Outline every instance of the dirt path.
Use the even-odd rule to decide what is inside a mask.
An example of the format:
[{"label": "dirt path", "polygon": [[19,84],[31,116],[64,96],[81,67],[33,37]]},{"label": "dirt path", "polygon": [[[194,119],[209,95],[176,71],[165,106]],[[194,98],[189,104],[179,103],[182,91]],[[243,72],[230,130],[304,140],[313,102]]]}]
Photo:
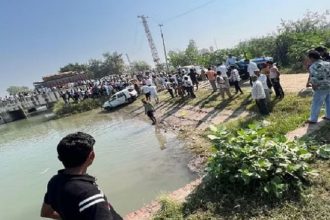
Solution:
[{"label": "dirt path", "polygon": [[285,74],[281,75],[281,83],[283,88],[285,92],[298,92],[305,88],[306,87],[306,83],[308,79],[308,74],[306,73],[302,73],[300,74]]}]

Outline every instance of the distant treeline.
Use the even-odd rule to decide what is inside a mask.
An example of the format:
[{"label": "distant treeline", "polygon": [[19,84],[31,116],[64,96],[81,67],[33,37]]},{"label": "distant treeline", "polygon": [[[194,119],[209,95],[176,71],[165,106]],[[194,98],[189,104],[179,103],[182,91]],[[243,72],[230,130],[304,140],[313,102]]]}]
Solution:
[{"label": "distant treeline", "polygon": [[241,42],[233,48],[227,49],[222,49],[214,51],[204,50],[198,50],[194,41],[191,39],[185,51],[169,51],[169,58],[170,64],[174,67],[196,64],[205,66],[205,67],[216,64],[225,60],[228,54],[243,58],[251,58],[265,56],[271,56],[280,65],[293,71],[299,71],[303,69],[303,62],[307,51],[318,46],[330,47],[330,26],[329,13],[328,11],[322,14],[310,12],[306,13],[303,18],[295,21],[282,21],[276,32],[263,37],[253,38],[249,40]]}]

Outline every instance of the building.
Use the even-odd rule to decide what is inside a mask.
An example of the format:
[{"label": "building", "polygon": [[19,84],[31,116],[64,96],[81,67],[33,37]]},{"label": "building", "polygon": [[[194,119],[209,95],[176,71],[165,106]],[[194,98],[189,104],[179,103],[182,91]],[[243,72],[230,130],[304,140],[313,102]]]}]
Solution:
[{"label": "building", "polygon": [[46,87],[50,88],[63,86],[68,84],[69,83],[73,83],[88,79],[87,74],[86,74],[83,72],[75,72],[71,71],[69,72],[63,72],[46,76],[42,77],[43,81],[41,82],[34,82],[33,84],[36,89],[44,87]]}]

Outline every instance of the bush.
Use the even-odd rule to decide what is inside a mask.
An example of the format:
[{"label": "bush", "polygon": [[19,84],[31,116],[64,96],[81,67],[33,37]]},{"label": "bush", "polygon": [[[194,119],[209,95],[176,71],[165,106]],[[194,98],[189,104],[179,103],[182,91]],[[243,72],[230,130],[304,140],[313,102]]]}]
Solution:
[{"label": "bush", "polygon": [[95,99],[87,99],[77,103],[69,103],[65,104],[65,103],[61,101],[56,103],[54,106],[53,111],[57,116],[63,116],[63,115],[79,113],[87,111],[100,107],[100,101]]},{"label": "bush", "polygon": [[305,145],[295,141],[288,141],[285,136],[279,135],[277,137],[271,138],[266,134],[266,130],[259,125],[253,124],[246,129],[242,129],[230,132],[226,128],[218,129],[212,125],[211,129],[214,134],[208,136],[214,142],[214,153],[208,164],[207,170],[209,175],[207,177],[214,185],[214,190],[219,191],[229,191],[237,193],[250,194],[255,194],[273,199],[283,198],[286,193],[299,195],[308,181],[308,177],[312,172],[307,162],[312,159],[312,155],[307,149]]},{"label": "bush", "polygon": [[176,220],[184,219],[183,217],[182,208],[182,204],[179,203],[165,196],[161,197],[159,202],[160,202],[161,207],[153,218],[154,220],[173,219],[178,219]]}]

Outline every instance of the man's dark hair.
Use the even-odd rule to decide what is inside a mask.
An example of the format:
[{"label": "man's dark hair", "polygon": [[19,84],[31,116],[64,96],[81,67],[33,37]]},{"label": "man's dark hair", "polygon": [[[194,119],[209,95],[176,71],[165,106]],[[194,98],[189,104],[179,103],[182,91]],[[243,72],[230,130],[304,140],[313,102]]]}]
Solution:
[{"label": "man's dark hair", "polygon": [[308,52],[308,57],[312,59],[319,60],[317,59],[321,59],[321,56],[319,52],[315,50],[312,50]]},{"label": "man's dark hair", "polygon": [[265,63],[272,65],[273,65],[273,61],[268,61]]},{"label": "man's dark hair", "polygon": [[90,135],[82,132],[78,132],[76,133],[70,134],[63,138],[59,143],[57,147],[58,157],[59,159],[63,164],[65,168],[71,168],[81,166],[87,159],[89,155],[93,150],[93,146],[95,143],[95,139]]},{"label": "man's dark hair", "polygon": [[328,50],[324,47],[320,46],[318,47],[316,47],[315,50],[316,51],[320,53],[323,53],[327,51]]}]

